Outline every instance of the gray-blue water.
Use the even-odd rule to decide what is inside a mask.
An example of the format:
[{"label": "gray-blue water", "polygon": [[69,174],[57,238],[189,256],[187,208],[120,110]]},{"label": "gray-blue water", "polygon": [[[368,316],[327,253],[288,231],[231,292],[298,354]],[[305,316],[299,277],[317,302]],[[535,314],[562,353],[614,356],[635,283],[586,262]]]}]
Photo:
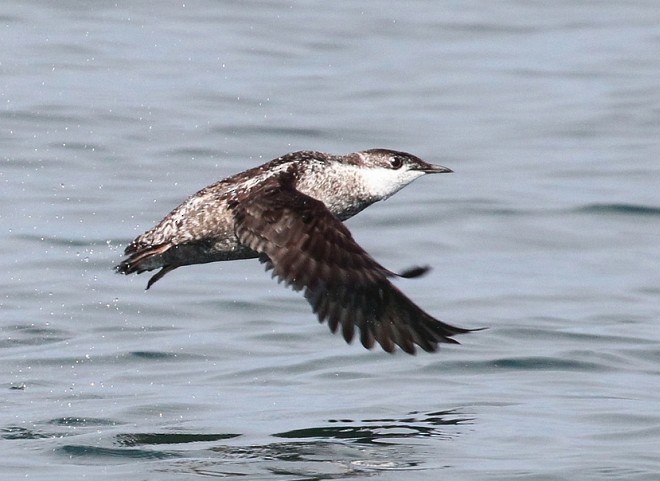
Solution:
[{"label": "gray-blue water", "polygon": [[[647,480],[660,478],[660,9],[655,1],[605,2],[366,2],[276,1],[104,2],[34,1],[4,3],[0,13],[0,335],[0,476],[4,479],[200,479],[319,480],[324,479]],[[123,277],[112,273],[125,245],[199,187],[292,150],[310,149],[342,153],[374,147],[397,148],[455,169],[455,174],[422,178],[386,202],[376,205],[347,222],[358,242],[389,269],[427,263],[435,269],[424,278],[397,282],[423,309],[453,325],[490,328],[459,338],[463,344],[412,357],[349,345],[317,322],[303,297],[276,284],[256,260],[180,268],[145,293],[146,276]]]}]

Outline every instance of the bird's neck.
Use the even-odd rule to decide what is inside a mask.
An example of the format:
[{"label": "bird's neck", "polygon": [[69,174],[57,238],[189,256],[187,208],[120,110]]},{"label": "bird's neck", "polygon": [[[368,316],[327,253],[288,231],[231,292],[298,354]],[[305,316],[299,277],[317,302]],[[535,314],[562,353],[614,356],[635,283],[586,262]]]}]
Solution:
[{"label": "bird's neck", "polygon": [[324,203],[332,213],[342,220],[346,220],[375,202],[384,198],[378,193],[372,192],[366,182],[359,166],[334,163],[306,171],[305,175],[299,176],[296,188],[302,192]]}]

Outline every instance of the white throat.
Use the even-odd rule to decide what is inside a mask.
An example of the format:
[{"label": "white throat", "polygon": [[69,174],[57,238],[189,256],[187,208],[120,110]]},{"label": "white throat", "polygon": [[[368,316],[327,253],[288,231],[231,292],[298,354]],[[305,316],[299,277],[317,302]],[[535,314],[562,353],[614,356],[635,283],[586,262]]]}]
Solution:
[{"label": "white throat", "polygon": [[360,167],[357,173],[363,184],[366,191],[372,195],[382,200],[386,199],[397,192],[416,179],[425,173],[419,170],[396,170],[376,167],[372,168],[368,168]]}]

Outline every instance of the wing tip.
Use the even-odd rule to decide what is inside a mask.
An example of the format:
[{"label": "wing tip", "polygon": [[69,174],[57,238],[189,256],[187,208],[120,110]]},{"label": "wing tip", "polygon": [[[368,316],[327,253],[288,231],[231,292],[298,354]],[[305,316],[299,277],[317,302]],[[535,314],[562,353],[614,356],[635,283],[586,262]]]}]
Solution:
[{"label": "wing tip", "polygon": [[413,266],[409,268],[405,269],[401,272],[396,275],[399,277],[409,279],[418,278],[423,276],[428,273],[431,269],[431,267],[427,265],[423,266]]}]

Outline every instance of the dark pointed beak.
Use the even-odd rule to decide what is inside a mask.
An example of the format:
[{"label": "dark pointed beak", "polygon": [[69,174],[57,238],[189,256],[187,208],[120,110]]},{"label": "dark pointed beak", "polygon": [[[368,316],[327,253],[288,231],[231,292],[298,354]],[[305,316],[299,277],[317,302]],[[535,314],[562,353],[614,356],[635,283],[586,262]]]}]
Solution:
[{"label": "dark pointed beak", "polygon": [[419,170],[421,170],[426,173],[451,173],[454,171],[446,167],[440,165],[436,165],[428,163],[424,163],[424,164],[420,166]]}]

